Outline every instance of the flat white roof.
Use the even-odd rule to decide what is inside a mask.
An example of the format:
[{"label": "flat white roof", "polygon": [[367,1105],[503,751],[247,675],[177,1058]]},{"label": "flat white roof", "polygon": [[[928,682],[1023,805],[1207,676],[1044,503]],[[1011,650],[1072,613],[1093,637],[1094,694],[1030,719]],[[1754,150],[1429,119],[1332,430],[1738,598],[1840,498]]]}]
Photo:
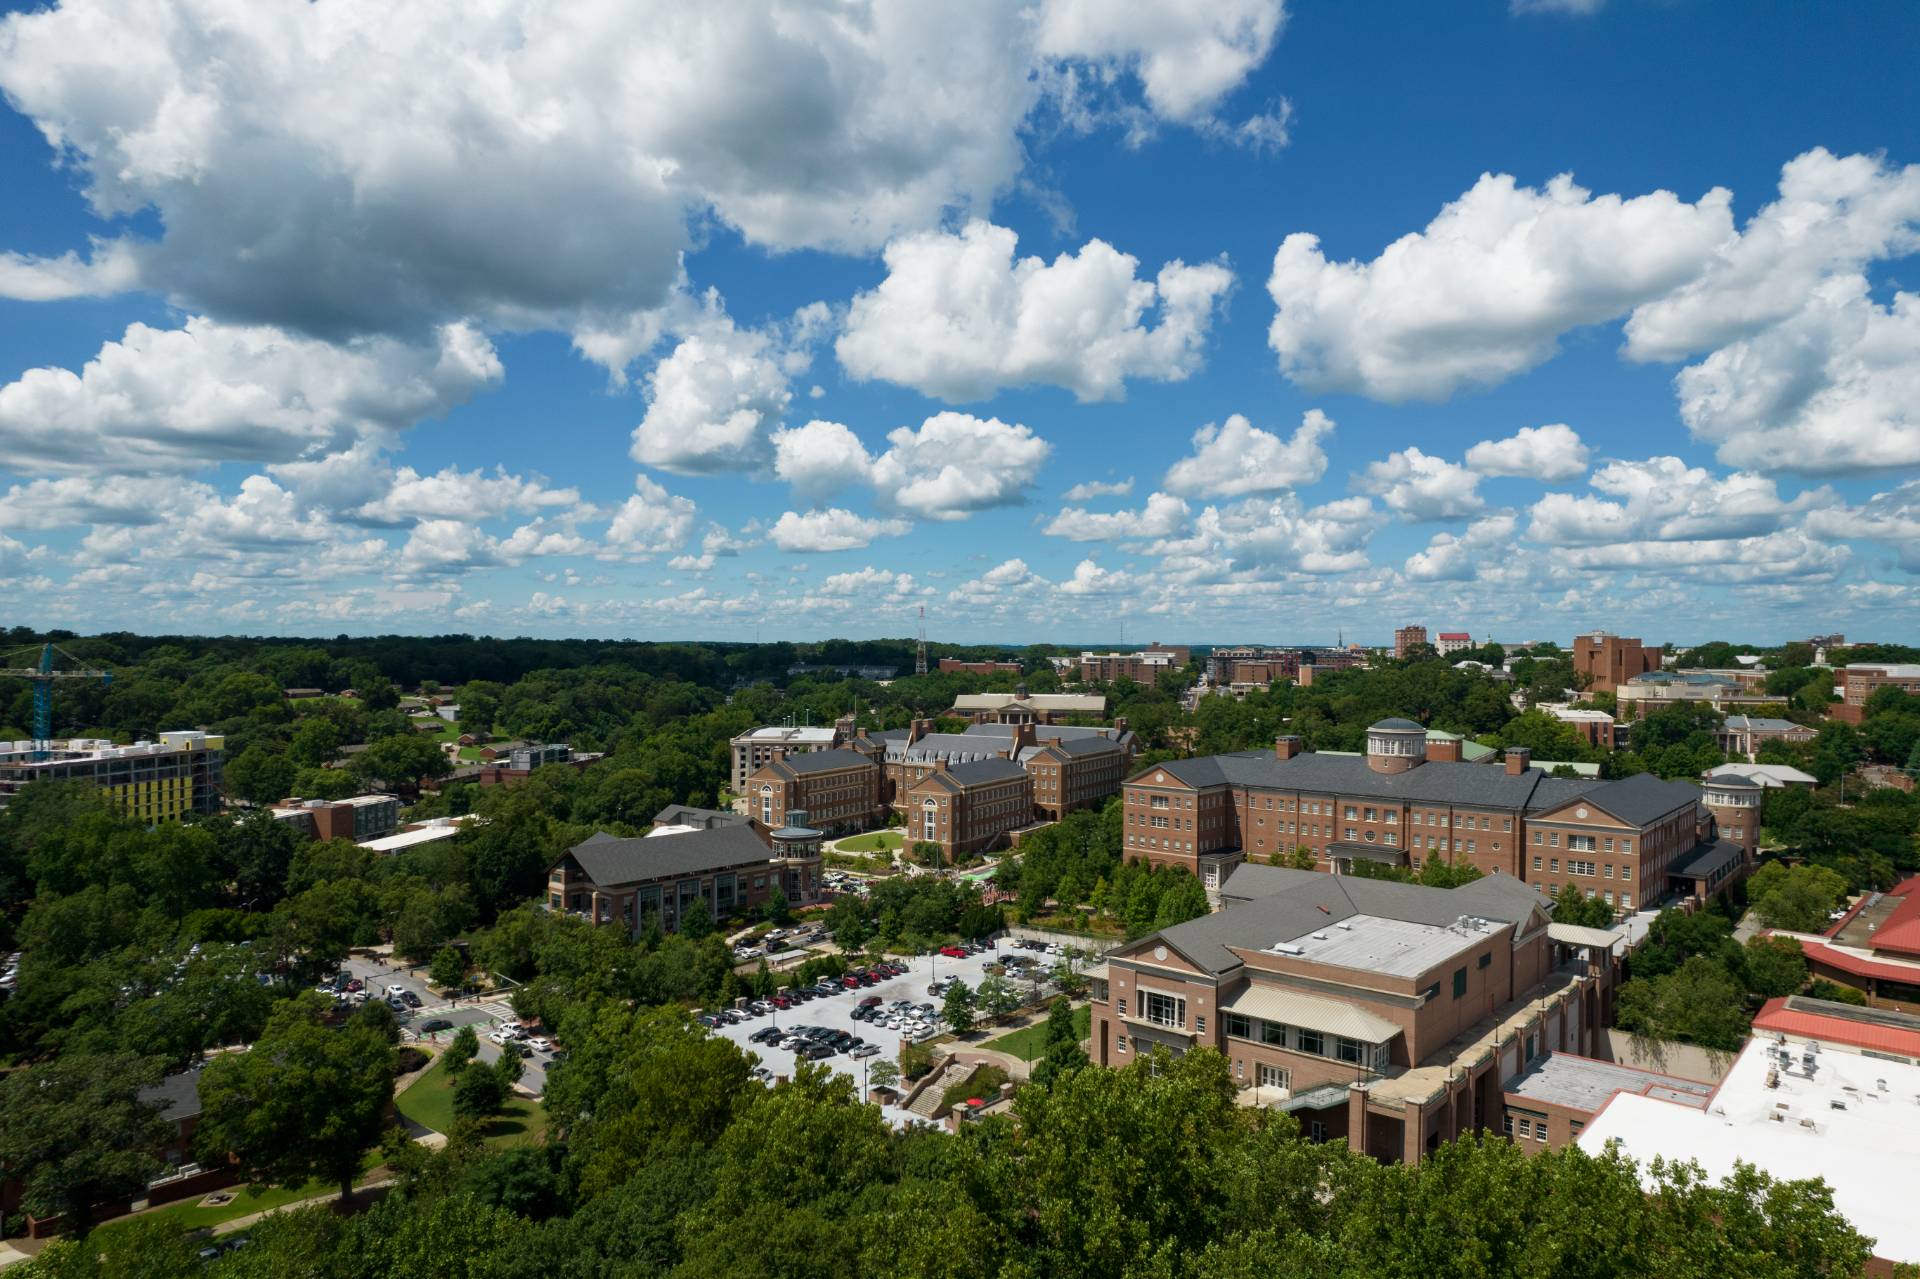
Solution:
[{"label": "flat white roof", "polygon": [[435,819],[431,823],[390,835],[362,842],[359,846],[375,852],[385,853],[398,851],[417,845],[451,838],[459,833],[461,826],[452,819]]},{"label": "flat white roof", "polygon": [[1358,914],[1294,938],[1281,939],[1291,948],[1273,952],[1313,962],[1401,977],[1417,977],[1490,936],[1498,926],[1483,920],[1446,927]]},{"label": "flat white roof", "polygon": [[755,742],[798,743],[831,743],[835,737],[835,729],[820,727],[792,727],[777,726],[754,729],[745,736]]},{"label": "flat white roof", "polygon": [[1877,671],[1889,678],[1900,679],[1920,679],[1920,664],[1848,663],[1845,670]]},{"label": "flat white roof", "polygon": [[1547,708],[1555,718],[1568,722],[1601,722],[1612,723],[1615,717],[1606,712],[1592,709]]},{"label": "flat white roof", "polygon": [[[1807,1042],[1791,1039],[1786,1046],[1789,1068],[1779,1069],[1772,1036],[1750,1040],[1704,1111],[1635,1094],[1616,1094],[1578,1138],[1582,1148],[1597,1154],[1611,1141],[1644,1166],[1653,1156],[1696,1161],[1715,1179],[1730,1174],[1739,1159],[1782,1179],[1822,1178],[1832,1191],[1835,1207],[1861,1232],[1875,1239],[1874,1254],[1894,1261],[1920,1262],[1920,1215],[1914,1211],[1914,1187],[1920,1184],[1920,1066],[1816,1049],[1811,1074],[1802,1068]],[[1772,1070],[1778,1086],[1766,1084]]]},{"label": "flat white roof", "polygon": [[1739,777],[1756,782],[1764,787],[1782,787],[1789,784],[1813,786],[1818,782],[1815,777],[1791,766],[1774,764],[1752,764],[1735,762],[1717,766],[1707,771],[1705,775],[1708,779],[1720,777]]}]

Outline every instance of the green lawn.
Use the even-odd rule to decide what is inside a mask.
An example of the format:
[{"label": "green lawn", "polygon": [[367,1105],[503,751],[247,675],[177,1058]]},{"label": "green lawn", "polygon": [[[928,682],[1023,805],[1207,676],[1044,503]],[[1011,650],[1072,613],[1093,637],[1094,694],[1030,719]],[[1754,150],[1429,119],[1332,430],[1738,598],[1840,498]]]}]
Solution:
[{"label": "green lawn", "polygon": [[[453,1083],[445,1068],[445,1059],[443,1055],[404,1092],[396,1098],[396,1109],[407,1118],[437,1132],[449,1133],[455,1121],[453,1106]],[[486,1144],[498,1146],[535,1143],[543,1136],[546,1125],[546,1113],[539,1102],[516,1098],[483,1130]]]},{"label": "green lawn", "polygon": [[[187,1231],[211,1227],[238,1218],[337,1192],[339,1187],[331,1182],[313,1181],[303,1186],[291,1188],[274,1187],[254,1188],[243,1183],[226,1189],[235,1196],[226,1204],[213,1207],[202,1207],[203,1195],[137,1215],[139,1220],[161,1218]],[[366,1182],[369,1173],[382,1166],[382,1154],[376,1147],[363,1156],[357,1184]],[[120,1223],[110,1223],[99,1228],[102,1232],[116,1229]]]},{"label": "green lawn", "polygon": [[[1004,1052],[1027,1061],[1034,1061],[1045,1051],[1046,1022],[1043,1016],[1038,1022],[985,1042],[981,1047],[985,1049]],[[1076,1035],[1083,1040],[1090,1034],[1090,1007],[1082,1005],[1074,1010],[1073,1016]]]},{"label": "green lawn", "polygon": [[868,853],[898,849],[902,844],[902,835],[897,831],[887,830],[871,832],[846,838],[840,841],[836,846],[837,851],[852,853]]}]

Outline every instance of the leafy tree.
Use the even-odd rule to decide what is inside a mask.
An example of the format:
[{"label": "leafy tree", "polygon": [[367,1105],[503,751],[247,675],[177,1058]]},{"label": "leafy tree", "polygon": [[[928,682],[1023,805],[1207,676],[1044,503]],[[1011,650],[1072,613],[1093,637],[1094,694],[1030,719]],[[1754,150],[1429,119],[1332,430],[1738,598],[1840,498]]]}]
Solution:
[{"label": "leafy tree", "polygon": [[38,1217],[62,1216],[80,1232],[87,1231],[99,1206],[133,1197],[164,1167],[155,1153],[165,1142],[171,1127],[158,1118],[159,1109],[137,1099],[141,1088],[160,1082],[159,1062],[121,1053],[72,1054],[0,1076],[0,1169],[23,1182],[22,1208]]},{"label": "leafy tree", "polygon": [[1823,979],[1816,979],[1809,984],[1805,993],[1808,997],[1865,1007],[1867,1000],[1866,994],[1856,988],[1842,985]]},{"label": "leafy tree", "polygon": [[976,995],[976,1003],[981,1013],[990,1018],[996,1019],[1005,1016],[1018,1008],[1020,1001],[1018,991],[1003,977],[990,975],[983,978]]},{"label": "leafy tree", "polygon": [[1051,1086],[1060,1079],[1088,1063],[1088,1058],[1081,1045],[1071,1002],[1063,997],[1054,1000],[1049,1007],[1046,1025],[1044,1053],[1032,1070],[1031,1079],[1042,1086]]},{"label": "leafy tree", "polygon": [[1616,1005],[1616,1022],[1624,1029],[1652,1040],[1679,1040],[1730,1053],[1740,1047],[1750,1026],[1739,986],[1723,965],[1699,954],[1686,959],[1676,971],[1657,977],[1634,977],[1621,987]]},{"label": "leafy tree", "polygon": [[296,765],[283,754],[256,743],[247,747],[226,763],[223,772],[225,786],[230,794],[253,803],[269,803],[287,797],[290,793],[296,777]]},{"label": "leafy tree", "polygon": [[942,1004],[942,1018],[956,1034],[965,1034],[973,1029],[975,1021],[975,993],[964,983],[956,980],[947,990]]},{"label": "leafy tree", "polygon": [[465,1066],[478,1056],[478,1037],[473,1026],[469,1024],[459,1028],[443,1055],[447,1072],[456,1076],[462,1072]]},{"label": "leafy tree", "polygon": [[352,770],[364,783],[388,785],[410,794],[417,793],[419,780],[445,777],[452,767],[447,757],[431,739],[409,730],[406,734],[379,738],[353,757]]},{"label": "leafy tree", "polygon": [[444,989],[455,989],[464,985],[466,973],[466,962],[454,946],[445,946],[436,952],[432,961],[429,976],[432,983]]},{"label": "leafy tree", "polygon": [[893,1089],[900,1082],[901,1074],[899,1067],[891,1059],[880,1057],[872,1060],[866,1074],[867,1085],[871,1088]]},{"label": "leafy tree", "polygon": [[394,1047],[376,1025],[356,1017],[339,1030],[324,1025],[325,1000],[306,995],[282,1004],[250,1051],[214,1057],[199,1080],[203,1114],[194,1139],[204,1163],[231,1157],[249,1181],[292,1187],[321,1177],[340,1186],[343,1198],[350,1198],[362,1152],[379,1138],[391,1096],[395,1065]]},{"label": "leafy tree", "polygon": [[1585,894],[1576,886],[1571,886],[1556,897],[1553,906],[1553,919],[1557,922],[1596,928],[1609,928],[1615,922],[1615,908],[1601,899],[1597,894]]},{"label": "leafy tree", "polygon": [[337,724],[324,716],[309,716],[302,720],[289,741],[287,755],[291,762],[303,769],[320,769],[336,757],[345,740],[345,735]]},{"label": "leafy tree", "polygon": [[1746,988],[1763,999],[1797,993],[1808,979],[1808,965],[1799,942],[1794,938],[1757,936],[1748,940],[1744,948],[1744,968]]},{"label": "leafy tree", "polygon": [[487,1119],[499,1113],[505,1106],[509,1093],[509,1083],[500,1070],[476,1064],[472,1068],[461,1070],[454,1087],[453,1106],[455,1114],[461,1118],[475,1121]]},{"label": "leafy tree", "polygon": [[714,930],[714,921],[704,899],[695,899],[681,915],[678,930],[680,936],[690,941],[698,941],[711,935]]},{"label": "leafy tree", "polygon": [[1818,932],[1826,926],[1828,915],[1845,896],[1848,886],[1846,878],[1832,870],[1816,865],[1786,866],[1778,862],[1770,862],[1758,869],[1749,882],[1748,894],[1754,909],[1766,927],[1801,932]]},{"label": "leafy tree", "polygon": [[776,882],[763,906],[762,914],[766,922],[776,925],[784,925],[792,921],[793,917],[789,900],[782,886]]}]

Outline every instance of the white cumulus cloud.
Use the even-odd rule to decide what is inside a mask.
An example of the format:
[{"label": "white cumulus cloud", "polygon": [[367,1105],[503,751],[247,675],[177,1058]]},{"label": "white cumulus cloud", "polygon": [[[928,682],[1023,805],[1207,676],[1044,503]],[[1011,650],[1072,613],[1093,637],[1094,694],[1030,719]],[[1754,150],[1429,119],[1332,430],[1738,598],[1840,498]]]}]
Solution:
[{"label": "white cumulus cloud", "polygon": [[1253,426],[1243,415],[1233,414],[1223,424],[1206,424],[1192,436],[1193,454],[1174,464],[1162,482],[1168,492],[1191,497],[1224,497],[1285,490],[1316,482],[1324,475],[1328,461],[1322,445],[1336,424],[1318,409],[1309,411],[1288,439]]},{"label": "white cumulus cloud", "polygon": [[982,510],[1020,504],[1052,447],[1025,426],[948,411],[927,418],[919,429],[900,427],[887,434],[889,448],[872,464],[871,481],[879,498],[889,509],[925,520],[947,521],[963,519]]},{"label": "white cumulus cloud", "polygon": [[909,236],[887,246],[888,275],[875,290],[855,296],[835,352],[854,378],[889,380],[953,402],[984,399],[1003,387],[1043,384],[1062,386],[1084,401],[1119,398],[1129,377],[1178,381],[1196,371],[1217,303],[1233,281],[1225,265],[1169,262],[1153,280],[1138,278],[1138,260],[1097,239],[1049,264],[1036,256],[1015,260],[1016,233],[976,219],[956,234],[933,232]]},{"label": "white cumulus cloud", "polygon": [[1408,522],[1422,522],[1464,517],[1482,510],[1486,504],[1476,491],[1480,476],[1469,469],[1410,447],[1371,464],[1354,480],[1357,490],[1381,497],[1387,508]]},{"label": "white cumulus cloud", "polygon": [[1094,541],[1133,538],[1165,538],[1174,536],[1185,526],[1189,513],[1188,504],[1181,498],[1166,493],[1153,493],[1140,510],[1099,513],[1071,507],[1062,510],[1043,529],[1046,534],[1074,541]]},{"label": "white cumulus cloud", "polygon": [[1492,477],[1519,477],[1551,482],[1571,479],[1585,473],[1590,452],[1576,432],[1564,423],[1522,428],[1513,435],[1501,440],[1480,442],[1470,447],[1465,456],[1466,466],[1481,475]]},{"label": "white cumulus cloud", "polygon": [[308,453],[330,451],[443,413],[501,381],[503,369],[488,339],[466,324],[446,325],[432,343],[414,344],[380,336],[336,345],[265,326],[231,325],[196,316],[177,329],[158,329],[136,322],[76,372],[60,368],[33,368],[0,389],[0,449],[14,465],[95,474],[105,471],[189,470],[224,461],[287,462]]},{"label": "white cumulus cloud", "polygon": [[1477,576],[1481,561],[1489,555],[1502,556],[1511,553],[1517,520],[1512,514],[1504,513],[1474,521],[1460,534],[1445,532],[1436,534],[1425,549],[1410,556],[1403,568],[1408,578],[1418,581],[1457,581],[1470,580]]},{"label": "white cumulus cloud", "polygon": [[1665,190],[1631,198],[1593,194],[1562,174],[1541,189],[1523,186],[1509,175],[1486,174],[1420,231],[1403,236],[1370,262],[1330,262],[1311,233],[1289,234],[1276,253],[1267,288],[1277,308],[1268,339],[1287,377],[1310,389],[1352,391],[1382,400],[1443,399],[1464,386],[1490,386],[1550,359],[1566,331],[1618,317],[1635,306],[1664,295],[1698,275],[1732,233],[1729,192],[1716,188],[1692,204]]},{"label": "white cumulus cloud", "polygon": [[768,532],[769,538],[780,550],[803,553],[844,551],[865,548],[880,537],[902,535],[910,530],[911,524],[905,520],[862,517],[841,507],[823,510],[783,513]]},{"label": "white cumulus cloud", "polygon": [[817,501],[850,486],[869,481],[873,459],[854,431],[840,423],[816,419],[796,428],[776,432],[772,437],[775,475],[790,484],[799,496]]},{"label": "white cumulus cloud", "polygon": [[670,494],[660,485],[643,474],[635,479],[636,493],[628,498],[615,513],[605,536],[607,553],[617,557],[643,556],[676,550],[685,543],[692,530],[696,516],[695,503],[684,497]]}]

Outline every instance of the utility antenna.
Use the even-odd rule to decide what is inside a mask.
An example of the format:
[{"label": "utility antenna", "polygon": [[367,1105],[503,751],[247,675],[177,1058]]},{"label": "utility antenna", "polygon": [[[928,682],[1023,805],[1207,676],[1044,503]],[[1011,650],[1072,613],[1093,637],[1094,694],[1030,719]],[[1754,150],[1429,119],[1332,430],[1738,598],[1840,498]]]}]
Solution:
[{"label": "utility antenna", "polygon": [[925,623],[925,613],[924,604],[918,607],[919,624],[915,666],[915,675],[924,675],[928,673],[928,658]]}]

